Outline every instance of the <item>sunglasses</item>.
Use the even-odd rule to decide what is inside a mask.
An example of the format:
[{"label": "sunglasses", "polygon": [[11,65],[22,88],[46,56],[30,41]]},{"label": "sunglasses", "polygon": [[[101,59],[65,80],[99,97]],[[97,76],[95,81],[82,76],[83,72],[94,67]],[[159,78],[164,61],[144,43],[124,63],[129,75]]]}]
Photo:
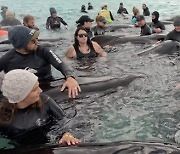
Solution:
[{"label": "sunglasses", "polygon": [[78,34],[78,36],[81,38],[89,36],[86,34]]}]

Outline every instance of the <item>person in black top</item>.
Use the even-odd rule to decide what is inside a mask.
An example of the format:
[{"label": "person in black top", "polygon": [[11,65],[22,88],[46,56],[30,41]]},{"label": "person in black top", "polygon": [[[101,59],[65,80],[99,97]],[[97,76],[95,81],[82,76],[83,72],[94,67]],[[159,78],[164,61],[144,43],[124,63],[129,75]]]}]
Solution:
[{"label": "person in black top", "polygon": [[153,33],[159,33],[163,31],[164,29],[165,31],[165,27],[163,23],[159,21],[159,13],[156,11],[155,10],[152,14],[152,23],[149,25],[152,30]]},{"label": "person in black top", "polygon": [[176,16],[174,20],[174,25],[175,29],[173,31],[169,32],[165,38],[165,40],[171,40],[180,42],[180,16]]},{"label": "person in black top", "polygon": [[[48,139],[47,134],[51,127],[53,120],[62,120],[66,117],[65,113],[59,105],[51,98],[44,94],[40,94],[43,92],[39,86],[38,77],[32,73],[26,70],[16,69],[11,71],[3,75],[1,72],[0,81],[1,85],[0,86],[1,91],[2,89],[2,93],[6,98],[1,102],[0,111],[1,114],[0,119],[0,132],[4,135],[10,139],[14,140],[21,145],[31,145],[47,143]],[[69,145],[73,145],[79,143],[80,141],[72,136],[69,132],[64,133],[59,131],[59,136],[58,143],[60,144],[64,142]]]},{"label": "person in black top", "polygon": [[3,19],[7,18],[6,17],[6,12],[8,9],[8,7],[6,6],[1,6],[2,13],[1,11],[2,20]]},{"label": "person in black top", "polygon": [[117,14],[123,14],[121,13],[127,14],[128,14],[128,13],[127,9],[123,7],[123,3],[120,3],[119,10],[118,8]]},{"label": "person in black top", "polygon": [[90,18],[90,17],[86,15],[82,15],[76,22],[78,24],[77,27],[81,27],[81,26],[85,27],[86,30],[90,39],[91,37],[92,39],[93,35],[91,30],[92,24],[92,23],[94,20]]},{"label": "person in black top", "polygon": [[85,5],[82,5],[81,8],[81,12],[84,13],[88,13],[86,10],[86,9]]},{"label": "person in black top", "polygon": [[150,16],[150,12],[148,6],[147,8],[146,4],[142,4],[143,14],[145,16]]},{"label": "person in black top", "polygon": [[23,25],[27,27],[33,29],[38,30],[40,29],[35,26],[35,20],[33,16],[31,15],[26,15],[23,19]]},{"label": "person in black top", "polygon": [[140,28],[141,26],[141,31],[140,36],[149,35],[151,35],[152,31],[151,33],[151,28],[147,25],[145,19],[143,15],[141,15],[137,17],[138,25]]},{"label": "person in black top", "polygon": [[89,2],[88,5],[88,10],[92,10],[93,8],[92,4]]},{"label": "person in black top", "polygon": [[50,8],[50,12],[51,16],[47,18],[46,25],[46,29],[55,30],[59,30],[61,26],[61,22],[64,26],[65,25],[66,29],[68,26],[68,25],[61,17],[57,16],[57,12],[55,8]]},{"label": "person in black top", "polygon": [[94,36],[99,35],[104,35],[105,33],[106,19],[102,16],[98,16],[97,15],[96,20],[97,25],[96,26],[92,28],[93,33],[94,31]]},{"label": "person in black top", "polygon": [[14,47],[15,48],[9,51],[0,58],[0,71],[4,71],[6,73],[14,69],[29,69],[35,73],[39,78],[40,83],[41,82],[48,82],[52,80],[51,64],[53,66],[63,74],[66,80],[61,89],[63,91],[67,86],[69,93],[69,97],[74,99],[80,90],[80,88],[77,82],[74,78],[72,72],[67,66],[54,52],[47,48],[38,44],[37,39],[39,35],[39,31],[33,30],[35,29],[30,29],[24,26],[14,26],[8,33],[8,37],[10,41]]},{"label": "person in black top", "polygon": [[69,58],[75,58],[79,60],[83,59],[87,59],[96,58],[94,57],[100,56],[105,57],[106,55],[106,54],[102,48],[96,42],[92,42],[88,36],[88,35],[85,28],[84,27],[80,27],[75,31],[74,38],[75,43],[69,47],[66,53],[66,57]]}]

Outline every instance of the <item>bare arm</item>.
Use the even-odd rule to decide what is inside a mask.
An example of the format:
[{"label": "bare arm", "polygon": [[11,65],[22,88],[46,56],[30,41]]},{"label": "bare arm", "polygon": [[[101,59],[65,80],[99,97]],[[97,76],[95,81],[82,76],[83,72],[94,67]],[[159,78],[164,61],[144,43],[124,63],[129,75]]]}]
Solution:
[{"label": "bare arm", "polygon": [[106,53],[101,47],[98,43],[94,42],[91,43],[93,43],[93,47],[94,47],[96,53],[98,53],[98,56],[102,57],[106,57],[108,55]]},{"label": "bare arm", "polygon": [[76,57],[76,53],[74,48],[75,47],[71,46],[67,49],[65,56],[68,58],[75,58]]}]

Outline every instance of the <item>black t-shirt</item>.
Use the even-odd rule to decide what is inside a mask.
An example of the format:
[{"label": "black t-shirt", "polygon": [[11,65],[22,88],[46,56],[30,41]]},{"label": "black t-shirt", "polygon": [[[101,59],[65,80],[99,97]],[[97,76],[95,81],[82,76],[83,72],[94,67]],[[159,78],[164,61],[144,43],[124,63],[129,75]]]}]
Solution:
[{"label": "black t-shirt", "polygon": [[161,30],[165,30],[165,27],[163,23],[159,21],[155,23],[153,22],[149,25],[152,30],[153,33],[155,33],[154,28],[160,28]]},{"label": "black t-shirt", "polygon": [[147,35],[151,35],[151,31],[150,27],[146,24],[142,27],[141,28],[141,34],[140,35],[142,36]]},{"label": "black t-shirt", "polygon": [[48,80],[52,78],[51,68],[51,64],[53,66],[62,73],[65,77],[68,76],[73,76],[72,73],[72,72],[64,62],[55,54],[52,51],[45,47],[39,45],[36,51],[32,52],[28,54],[22,54],[13,49],[9,51],[4,55],[0,58],[0,71],[4,71],[6,73],[12,70],[17,69],[23,69],[27,68],[32,69],[36,72],[32,72],[35,73],[38,77],[40,82],[46,80]]},{"label": "black t-shirt", "polygon": [[171,40],[180,42],[180,32],[177,32],[174,28],[174,30],[168,33],[165,39],[166,40]]}]

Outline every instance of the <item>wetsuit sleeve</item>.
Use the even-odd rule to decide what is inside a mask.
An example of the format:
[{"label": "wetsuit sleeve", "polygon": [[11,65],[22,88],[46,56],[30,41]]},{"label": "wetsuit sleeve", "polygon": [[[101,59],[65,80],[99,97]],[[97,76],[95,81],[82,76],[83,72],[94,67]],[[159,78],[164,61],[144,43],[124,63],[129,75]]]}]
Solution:
[{"label": "wetsuit sleeve", "polygon": [[66,78],[70,76],[74,77],[73,76],[73,71],[68,67],[69,66],[65,64],[54,52],[47,48],[44,48],[42,51],[42,55],[45,60],[46,58],[46,61],[62,73],[64,76]]},{"label": "wetsuit sleeve", "polygon": [[113,15],[112,15],[111,11],[109,11],[111,19],[112,20],[114,21]]},{"label": "wetsuit sleeve", "polygon": [[59,19],[60,17],[60,21],[63,25],[67,26],[65,25],[68,25],[60,16]]},{"label": "wetsuit sleeve", "polygon": [[50,26],[49,28],[50,24],[50,18],[48,16],[46,23],[46,29],[50,29]]},{"label": "wetsuit sleeve", "polygon": [[160,23],[160,28],[161,30],[165,30],[165,27],[163,23]]},{"label": "wetsuit sleeve", "polygon": [[127,10],[126,8],[126,14],[129,14]]}]

